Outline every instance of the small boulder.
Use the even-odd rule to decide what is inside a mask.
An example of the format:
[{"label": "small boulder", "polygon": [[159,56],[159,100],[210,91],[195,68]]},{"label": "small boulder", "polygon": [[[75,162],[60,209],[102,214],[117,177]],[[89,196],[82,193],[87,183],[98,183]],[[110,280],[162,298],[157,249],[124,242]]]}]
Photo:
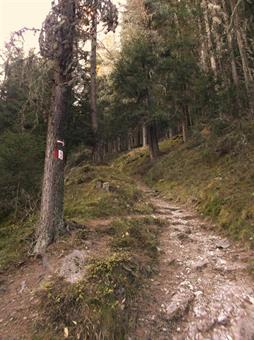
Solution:
[{"label": "small boulder", "polygon": [[110,183],[108,182],[104,182],[102,186],[102,189],[107,192],[111,191],[110,190]]},{"label": "small boulder", "polygon": [[96,183],[96,189],[102,189],[103,185],[103,182],[100,180],[99,179]]},{"label": "small boulder", "polygon": [[166,316],[166,320],[169,321],[183,317],[185,313],[187,313],[191,303],[194,300],[195,296],[191,291],[186,291],[182,292],[179,292],[174,295],[171,300],[170,304],[165,307]]}]

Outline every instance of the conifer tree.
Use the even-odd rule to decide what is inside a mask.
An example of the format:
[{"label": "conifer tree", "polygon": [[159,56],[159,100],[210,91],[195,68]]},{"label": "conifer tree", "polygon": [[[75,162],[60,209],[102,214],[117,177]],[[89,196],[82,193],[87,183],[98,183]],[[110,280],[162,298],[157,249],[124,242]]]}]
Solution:
[{"label": "conifer tree", "polygon": [[[68,113],[67,111],[72,88],[75,83],[74,72],[75,67],[78,63],[78,58],[81,54],[79,48],[79,43],[82,39],[83,42],[90,38],[89,23],[91,11],[94,7],[94,3],[89,0],[60,0],[54,3],[51,11],[44,22],[43,29],[40,36],[40,47],[42,56],[48,59],[53,63],[54,71],[54,82],[52,98],[52,107],[48,119],[47,144],[46,149],[40,216],[40,220],[37,229],[37,240],[34,251],[37,255],[43,253],[46,249],[64,229],[64,218],[63,214],[64,202],[64,159],[65,133],[68,122]],[[97,10],[102,13],[101,20],[103,24],[107,25],[109,29],[115,27],[117,20],[117,14],[110,0],[102,0],[97,3]]]}]

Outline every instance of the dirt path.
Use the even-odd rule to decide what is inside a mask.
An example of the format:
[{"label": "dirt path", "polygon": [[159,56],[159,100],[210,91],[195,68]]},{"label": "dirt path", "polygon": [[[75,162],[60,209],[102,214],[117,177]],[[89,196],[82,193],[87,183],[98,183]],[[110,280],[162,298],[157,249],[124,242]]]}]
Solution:
[{"label": "dirt path", "polygon": [[142,311],[138,323],[137,332],[131,339],[158,340],[166,339],[199,340],[203,339],[224,340],[254,340],[254,283],[248,276],[244,259],[254,255],[234,246],[227,240],[214,233],[208,223],[203,222],[192,212],[165,201],[155,196],[149,189],[142,187],[156,209],[156,215],[165,220],[166,224],[160,240],[160,257],[159,274],[151,280],[151,283],[147,289],[147,298],[142,307]]}]

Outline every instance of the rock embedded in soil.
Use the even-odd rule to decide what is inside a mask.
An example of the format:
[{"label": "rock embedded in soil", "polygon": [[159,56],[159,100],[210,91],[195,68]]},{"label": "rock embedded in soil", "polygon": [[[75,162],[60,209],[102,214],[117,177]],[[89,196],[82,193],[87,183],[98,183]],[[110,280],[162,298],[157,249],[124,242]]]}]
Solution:
[{"label": "rock embedded in soil", "polygon": [[209,262],[209,261],[205,259],[203,260],[198,261],[193,264],[193,269],[200,271],[208,266]]},{"label": "rock embedded in soil", "polygon": [[217,249],[228,249],[230,246],[231,245],[229,241],[225,239],[220,239],[222,240],[217,240],[216,245],[215,245]]},{"label": "rock embedded in soil", "polygon": [[76,249],[68,255],[63,258],[61,267],[59,270],[59,275],[69,282],[72,283],[79,281],[82,277],[84,273],[85,269],[85,264],[87,261],[87,251],[83,251],[79,250]]},{"label": "rock embedded in soil", "polygon": [[172,298],[171,302],[167,305],[165,307],[165,313],[164,318],[168,321],[170,321],[181,318],[183,317],[185,313],[187,313],[190,306],[195,297],[195,295],[190,291],[185,291],[181,292],[177,292]]}]

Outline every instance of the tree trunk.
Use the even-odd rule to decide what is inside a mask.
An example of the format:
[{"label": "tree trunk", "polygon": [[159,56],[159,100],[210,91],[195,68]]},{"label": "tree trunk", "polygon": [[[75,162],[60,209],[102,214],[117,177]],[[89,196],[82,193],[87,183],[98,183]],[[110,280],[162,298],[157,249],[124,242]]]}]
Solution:
[{"label": "tree trunk", "polygon": [[169,128],[168,134],[168,138],[171,139],[173,139],[173,129],[171,128]]},{"label": "tree trunk", "polygon": [[202,30],[202,26],[200,18],[198,18],[198,23],[200,38],[201,43],[200,56],[201,65],[204,71],[207,72],[208,70],[207,61],[208,59],[207,44],[205,41],[204,36]]},{"label": "tree trunk", "polygon": [[143,147],[147,145],[147,129],[145,124],[143,124],[142,129],[142,145]]},{"label": "tree trunk", "polygon": [[128,135],[128,151],[132,150],[131,149],[131,138],[129,134]]},{"label": "tree trunk", "polygon": [[206,33],[207,38],[208,50],[210,58],[210,62],[211,68],[216,78],[217,76],[217,66],[214,51],[212,40],[211,28],[210,27],[207,2],[206,0],[202,0],[201,5],[203,9],[204,20]]},{"label": "tree trunk", "polygon": [[64,159],[56,159],[54,156],[54,151],[57,145],[58,140],[63,140],[63,137],[66,118],[66,108],[67,102],[65,97],[67,90],[64,84],[64,80],[60,71],[56,71],[55,78],[55,82],[56,84],[53,99],[53,108],[48,120],[47,142],[45,158],[41,206],[39,223],[37,231],[37,240],[34,252],[37,254],[44,253],[48,245],[52,243],[63,228],[64,224],[63,215],[64,193]]},{"label": "tree trunk", "polygon": [[187,133],[188,129],[187,131],[187,125],[185,117],[182,122],[182,132],[183,142],[186,143],[187,141]]},{"label": "tree trunk", "polygon": [[93,10],[94,12],[92,16],[91,25],[91,45],[90,68],[91,85],[90,94],[91,116],[92,128],[94,137],[93,158],[94,162],[99,162],[99,158],[100,158],[98,154],[99,152],[98,147],[99,149],[98,140],[98,130],[97,107],[97,69],[96,71],[97,65],[97,13],[96,6]]},{"label": "tree trunk", "polygon": [[226,26],[227,38],[228,46],[230,53],[231,64],[232,76],[233,81],[236,88],[240,87],[239,86],[239,78],[237,70],[235,55],[233,43],[233,39],[232,34],[229,29],[229,24],[230,24],[228,15],[227,8],[225,0],[222,0],[222,4],[224,12],[224,18]]},{"label": "tree trunk", "polygon": [[155,123],[151,123],[151,124],[147,126],[147,138],[149,149],[150,159],[152,160],[156,159],[159,155],[160,154],[158,140],[157,132],[157,128]]},{"label": "tree trunk", "polygon": [[[248,101],[250,110],[250,114],[253,119],[254,115],[254,109],[253,94],[251,90],[251,86],[252,76],[249,66],[248,56],[246,51],[247,47],[244,42],[245,40],[244,34],[242,30],[238,11],[238,8],[236,8],[234,16],[234,26],[236,31],[236,35],[238,47],[241,59],[245,85]],[[233,14],[236,5],[236,1],[234,0],[230,0],[231,9]]]},{"label": "tree trunk", "polygon": [[95,135],[97,134],[98,125],[97,116],[97,83],[96,79],[97,53],[97,17],[96,8],[92,17],[91,42],[91,58],[90,63],[91,71],[90,69],[91,75],[91,112],[92,128]]},{"label": "tree trunk", "polygon": [[[52,98],[52,109],[48,119],[47,143],[46,147],[42,194],[40,216],[37,230],[37,241],[34,250],[35,254],[43,254],[49,244],[53,242],[59,233],[64,227],[63,213],[64,205],[64,157],[63,150],[59,149],[64,147],[64,134],[68,120],[67,118],[68,96],[70,93],[68,84],[71,79],[73,58],[73,48],[75,28],[75,1],[71,1],[59,0],[58,15],[60,20],[65,19],[59,31],[56,30],[56,35],[55,40],[58,48],[58,52],[52,59],[55,65],[53,97]],[[45,33],[47,36],[47,29]]]},{"label": "tree trunk", "polygon": [[121,138],[119,135],[117,138],[117,150],[119,154],[121,151]]}]

